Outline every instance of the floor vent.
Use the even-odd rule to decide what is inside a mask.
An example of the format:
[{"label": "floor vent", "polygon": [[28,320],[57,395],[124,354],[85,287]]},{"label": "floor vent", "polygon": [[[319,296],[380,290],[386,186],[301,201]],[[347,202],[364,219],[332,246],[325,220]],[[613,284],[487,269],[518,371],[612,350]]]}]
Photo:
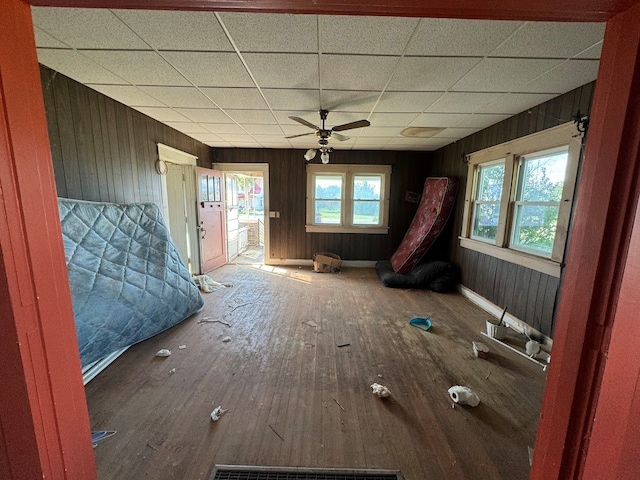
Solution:
[{"label": "floor vent", "polygon": [[215,465],[208,480],[404,480],[400,472],[388,470],[362,470],[340,469],[301,468],[291,467],[269,467],[247,466]]}]

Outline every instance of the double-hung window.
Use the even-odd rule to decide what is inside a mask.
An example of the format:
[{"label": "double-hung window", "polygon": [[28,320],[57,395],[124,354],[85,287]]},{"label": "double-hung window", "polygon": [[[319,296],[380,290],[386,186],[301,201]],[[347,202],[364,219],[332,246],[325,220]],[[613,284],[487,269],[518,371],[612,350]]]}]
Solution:
[{"label": "double-hung window", "polygon": [[480,151],[469,155],[469,168],[462,230],[460,240],[462,246],[552,275],[559,276],[567,235],[580,152],[581,141],[574,124],[566,124]]},{"label": "double-hung window", "polygon": [[307,219],[306,232],[365,233],[388,233],[388,209],[391,167],[382,165],[321,165],[309,164],[307,168]]}]

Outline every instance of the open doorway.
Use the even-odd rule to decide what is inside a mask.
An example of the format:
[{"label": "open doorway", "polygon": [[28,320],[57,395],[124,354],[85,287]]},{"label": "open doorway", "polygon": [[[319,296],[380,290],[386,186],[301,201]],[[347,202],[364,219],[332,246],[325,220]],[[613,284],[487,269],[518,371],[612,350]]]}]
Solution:
[{"label": "open doorway", "polygon": [[256,264],[263,264],[269,257],[268,214],[268,168],[268,164],[215,164],[214,168],[224,171],[225,186],[226,227],[227,241],[227,261],[230,263],[251,265]]}]

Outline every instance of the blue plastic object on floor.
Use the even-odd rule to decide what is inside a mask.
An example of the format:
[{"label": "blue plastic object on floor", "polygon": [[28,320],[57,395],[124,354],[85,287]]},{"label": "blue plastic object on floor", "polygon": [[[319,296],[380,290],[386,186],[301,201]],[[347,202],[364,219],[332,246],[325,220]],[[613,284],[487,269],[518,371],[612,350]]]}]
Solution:
[{"label": "blue plastic object on floor", "polygon": [[408,322],[412,325],[425,331],[427,331],[431,328],[432,324],[430,318],[430,317],[423,318],[417,317],[412,319]]}]

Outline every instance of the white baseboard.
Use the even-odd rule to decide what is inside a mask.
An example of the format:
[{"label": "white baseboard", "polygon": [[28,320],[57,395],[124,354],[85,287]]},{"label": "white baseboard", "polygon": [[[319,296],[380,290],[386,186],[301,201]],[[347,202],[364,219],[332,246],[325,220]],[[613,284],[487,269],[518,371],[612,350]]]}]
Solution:
[{"label": "white baseboard", "polygon": [[[553,340],[532,327],[525,322],[507,312],[504,318],[504,323],[515,331],[528,336],[533,335],[541,337],[544,341],[540,343],[546,352],[551,352]],[[498,318],[502,315],[503,308],[496,305],[467,287],[459,285],[459,290],[462,295],[481,308],[494,316]]]},{"label": "white baseboard", "polygon": [[[266,265],[293,266],[313,266],[313,261],[309,259],[269,259],[264,261]],[[356,261],[342,260],[342,267],[363,268],[371,268],[375,267],[376,261]]]}]

